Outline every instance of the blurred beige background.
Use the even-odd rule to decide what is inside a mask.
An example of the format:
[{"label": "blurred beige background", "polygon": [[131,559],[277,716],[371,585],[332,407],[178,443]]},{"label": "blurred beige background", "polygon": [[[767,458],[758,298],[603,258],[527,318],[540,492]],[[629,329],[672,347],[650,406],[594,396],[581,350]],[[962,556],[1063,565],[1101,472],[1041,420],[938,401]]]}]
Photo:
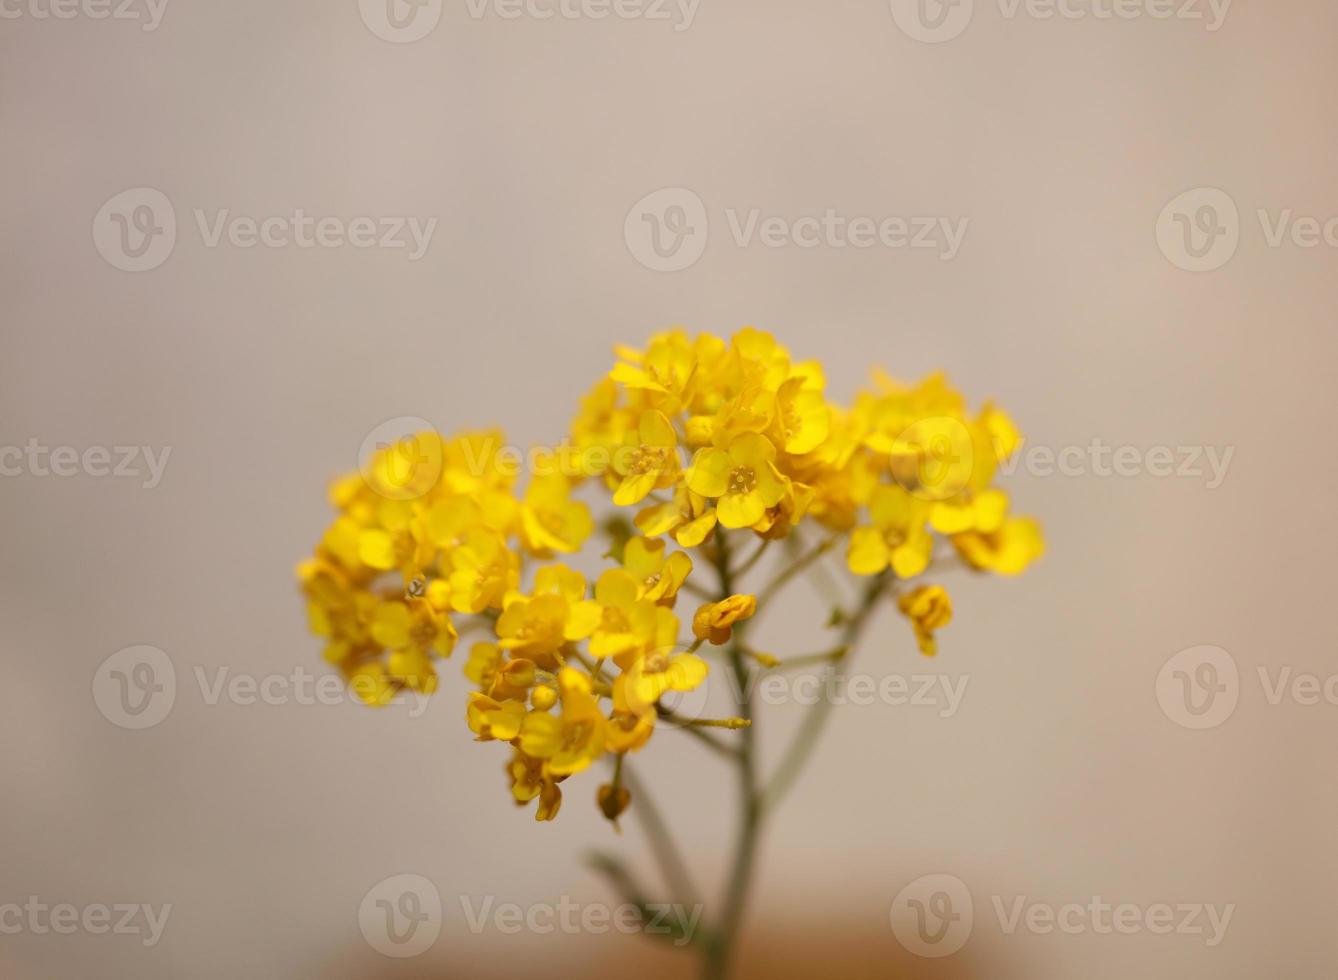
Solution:
[{"label": "blurred beige background", "polygon": [[[0,902],[172,904],[160,943],[124,935],[0,934],[0,973],[9,978],[334,977],[692,975],[690,962],[631,936],[471,934],[460,902],[608,901],[609,891],[579,861],[592,846],[622,851],[651,871],[637,824],[616,840],[590,805],[595,779],[574,782],[562,818],[542,827],[507,805],[498,752],[473,745],[461,717],[465,683],[451,664],[440,700],[421,716],[338,705],[207,703],[194,676],[322,673],[291,574],[326,524],[325,480],[355,465],[362,438],[388,418],[419,415],[443,429],[499,422],[522,444],[559,438],[580,391],[611,363],[610,347],[674,323],[722,332],[753,323],[828,364],[832,392],[847,399],[875,362],[904,377],[943,367],[972,398],[997,397],[1037,446],[1234,447],[1220,487],[1205,477],[1014,475],[1017,506],[1044,519],[1051,551],[1025,579],[998,582],[948,575],[958,614],[928,666],[894,615],[882,616],[854,667],[875,677],[929,671],[970,678],[959,712],[883,704],[845,707],[768,837],[747,942],[749,976],[1321,978],[1333,971],[1338,792],[1331,773],[1338,704],[1270,700],[1257,672],[1333,675],[1334,456],[1319,439],[1333,413],[1335,246],[1272,245],[1255,212],[1325,221],[1338,213],[1333,106],[1338,8],[1321,0],[1233,3],[1215,31],[1208,20],[1059,16],[978,0],[966,29],[936,44],[911,36],[917,8],[873,0],[703,0],[685,20],[507,17],[461,0],[418,11],[436,25],[413,44],[387,40],[374,3],[169,0],[154,28],[144,0],[125,8],[139,19],[43,18],[47,0],[21,0],[1,19],[0,445],[171,447],[162,479],[39,476],[26,467],[0,479],[0,609],[6,682],[0,692]],[[687,740],[663,736],[640,761],[704,880],[718,873],[731,838],[732,783]],[[299,207],[311,216],[438,219],[426,255],[374,248],[210,246],[193,213],[289,217]],[[1006,933],[992,904],[1086,902],[1234,904],[1224,941],[1210,948],[1202,935]],[[738,245],[728,219],[768,215],[969,218],[960,250]],[[374,883],[407,872],[432,880],[446,907],[440,940],[415,960],[381,957],[359,934],[358,905]],[[894,895],[930,872],[958,876],[974,896],[975,927],[963,951],[936,961],[909,956],[888,926]],[[121,730],[101,715],[90,692],[100,663],[136,643],[166,650],[179,683],[172,714],[148,731]],[[1170,656],[1203,643],[1221,646],[1239,666],[1239,705],[1217,728],[1188,731],[1159,707],[1155,680]],[[675,273],[648,269],[623,233],[636,202],[663,187],[687,188],[704,202],[706,224],[687,214],[701,259]],[[1202,186],[1226,191],[1240,215],[1206,222],[1199,199],[1163,220],[1163,247],[1180,231],[1239,233],[1235,257],[1215,271],[1186,272],[1159,248],[1158,217],[1173,197]],[[176,246],[156,269],[125,272],[100,252],[157,225],[154,211],[94,219],[118,193],[154,188],[175,208]],[[802,650],[817,639],[818,600],[800,593],[764,636]],[[801,708],[770,708],[759,736],[773,754]],[[928,4],[950,34],[965,10]]]}]

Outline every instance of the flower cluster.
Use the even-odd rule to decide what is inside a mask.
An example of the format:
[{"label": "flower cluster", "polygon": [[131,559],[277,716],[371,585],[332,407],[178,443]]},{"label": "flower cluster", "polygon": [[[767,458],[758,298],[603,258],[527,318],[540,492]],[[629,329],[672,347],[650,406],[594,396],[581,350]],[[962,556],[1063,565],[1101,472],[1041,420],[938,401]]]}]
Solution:
[{"label": "flower cluster", "polygon": [[[1037,523],[1010,514],[1008,496],[992,485],[999,465],[1022,441],[1009,417],[990,404],[974,414],[940,375],[907,387],[882,376],[848,408],[828,401],[823,369],[816,361],[797,362],[768,333],[746,328],[729,339],[673,331],[653,337],[645,351],[619,348],[613,369],[584,398],[563,446],[533,451],[524,465],[499,431],[445,437],[421,432],[379,449],[360,471],[334,481],[329,497],[338,515],[299,571],[313,631],[326,640],[325,655],[369,705],[387,704],[401,692],[434,693],[439,661],[451,655],[463,631],[478,630],[463,669],[472,685],[465,717],[477,740],[508,743],[507,777],[517,803],[538,802],[537,819],[552,819],[561,805],[561,782],[611,753],[615,760],[644,746],[667,711],[661,699],[702,685],[710,669],[704,648],[739,643],[737,627],[760,610],[756,596],[732,592],[732,558],[752,536],[757,551],[810,525],[822,534],[824,547],[841,545],[849,572],[893,585],[916,578],[952,554],[972,570],[1018,574],[1043,551]],[[922,653],[935,653],[935,632],[951,618],[951,602],[940,585],[900,589],[897,607],[909,618]],[[630,798],[616,776],[595,794],[601,810],[615,820]],[[680,598],[690,592],[713,599],[680,616]],[[591,498],[611,513],[598,527],[599,547],[584,548],[597,531]],[[603,556],[589,576],[576,568],[582,550]]]}]

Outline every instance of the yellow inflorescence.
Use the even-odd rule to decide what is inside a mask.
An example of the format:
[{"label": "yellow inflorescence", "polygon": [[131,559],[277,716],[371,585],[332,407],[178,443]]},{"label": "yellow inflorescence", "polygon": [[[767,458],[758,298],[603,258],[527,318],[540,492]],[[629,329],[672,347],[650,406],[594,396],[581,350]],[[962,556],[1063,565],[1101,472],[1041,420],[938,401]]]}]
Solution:
[{"label": "yellow inflorescence", "polygon": [[[1022,439],[1008,416],[990,404],[974,414],[940,375],[908,387],[881,376],[847,408],[828,401],[821,365],[796,361],[769,334],[748,328],[729,339],[674,331],[655,336],[644,351],[619,348],[617,365],[585,396],[564,445],[521,456],[496,430],[447,438],[423,432],[379,450],[362,471],[334,481],[329,497],[338,514],[300,570],[312,631],[326,639],[325,655],[367,704],[384,705],[404,691],[430,695],[438,686],[437,661],[450,656],[466,628],[487,630],[470,648],[463,672],[474,686],[465,715],[476,740],[511,743],[506,772],[517,803],[538,799],[538,819],[553,819],[562,803],[558,783],[604,756],[637,751],[652,737],[662,696],[699,688],[710,670],[698,648],[729,643],[736,626],[760,610],[755,596],[721,593],[717,577],[747,535],[764,542],[787,537],[806,521],[842,544],[851,573],[903,581],[922,575],[950,549],[970,568],[1012,576],[1024,570],[1044,549],[1037,522],[1010,514],[1007,494],[992,485],[1000,462],[1016,451]],[[935,652],[934,633],[952,617],[948,594],[939,586],[917,586],[898,600],[924,654]],[[615,510],[596,549],[607,565],[592,581],[557,557],[581,552],[597,530],[591,508],[582,495]],[[598,790],[598,805],[612,819],[627,806],[627,791],[616,781]],[[688,636],[676,608],[686,590],[715,597],[687,616]]]}]

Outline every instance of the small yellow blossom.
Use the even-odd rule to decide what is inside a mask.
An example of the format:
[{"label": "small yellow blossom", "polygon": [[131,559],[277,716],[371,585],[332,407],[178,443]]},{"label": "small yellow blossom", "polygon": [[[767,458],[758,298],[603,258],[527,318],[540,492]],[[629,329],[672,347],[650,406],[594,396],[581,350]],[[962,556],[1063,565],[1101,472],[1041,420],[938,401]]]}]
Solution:
[{"label": "small yellow blossom", "polygon": [[572,668],[564,668],[559,675],[560,713],[555,715],[535,710],[526,715],[520,729],[520,749],[527,755],[547,761],[547,771],[554,775],[569,775],[586,769],[603,753],[606,737],[606,721],[593,694],[589,677]]},{"label": "small yellow blossom", "polygon": [[622,478],[613,496],[615,506],[628,506],[638,503],[656,488],[673,486],[678,474],[677,439],[673,426],[660,411],[648,410],[641,413],[637,431],[614,461],[614,468]]},{"label": "small yellow blossom", "polygon": [[921,654],[932,656],[937,652],[934,632],[950,622],[952,615],[951,600],[946,590],[940,586],[919,586],[899,598],[898,609],[911,620]]},{"label": "small yellow blossom", "polygon": [[520,734],[523,722],[527,719],[524,703],[513,700],[498,700],[478,692],[470,692],[467,710],[467,719],[470,729],[474,731],[480,741],[498,740],[510,741]]},{"label": "small yellow blossom", "polygon": [[975,568],[1007,576],[1019,574],[1044,554],[1044,540],[1039,525],[1033,519],[1009,517],[996,530],[986,533],[973,531],[955,535],[951,540],[962,558]]},{"label": "small yellow blossom", "polygon": [[552,552],[572,552],[577,551],[594,529],[593,520],[588,505],[571,499],[571,485],[563,474],[551,474],[535,478],[526,493],[521,509],[522,539],[533,554],[544,556]]},{"label": "small yellow blossom", "polygon": [[619,679],[624,683],[623,694],[631,710],[636,713],[651,713],[661,697],[670,692],[692,692],[704,682],[709,672],[709,667],[703,659],[692,653],[670,654],[666,651],[654,651],[638,659]]},{"label": "small yellow blossom", "polygon": [[875,489],[869,505],[872,526],[860,527],[852,531],[847,552],[847,562],[851,571],[858,575],[876,575],[890,566],[897,576],[904,579],[918,575],[928,567],[934,541],[926,526],[932,504],[912,495],[899,486],[884,484]]},{"label": "small yellow blossom", "polygon": [[752,595],[739,595],[735,594],[719,602],[702,605],[694,615],[692,626],[694,635],[698,640],[707,641],[714,645],[723,645],[731,639],[733,625],[749,618],[756,612],[756,598]]},{"label": "small yellow blossom", "polygon": [[689,489],[703,497],[715,499],[718,518],[721,525],[727,528],[746,528],[761,519],[768,508],[777,505],[785,493],[785,483],[775,466],[776,450],[769,440],[756,433],[743,433],[732,439],[727,450],[712,447],[699,450],[694,458],[687,480]]},{"label": "small yellow blossom", "polygon": [[684,551],[676,551],[666,556],[665,542],[638,537],[629,540],[625,547],[623,559],[624,568],[640,583],[640,597],[670,606],[692,569],[692,560]]},{"label": "small yellow blossom", "polygon": [[718,522],[715,510],[709,507],[705,497],[692,491],[686,484],[676,490],[674,502],[652,506],[638,513],[635,519],[636,526],[646,537],[655,537],[670,532],[677,543],[686,549],[700,546],[711,534]]}]

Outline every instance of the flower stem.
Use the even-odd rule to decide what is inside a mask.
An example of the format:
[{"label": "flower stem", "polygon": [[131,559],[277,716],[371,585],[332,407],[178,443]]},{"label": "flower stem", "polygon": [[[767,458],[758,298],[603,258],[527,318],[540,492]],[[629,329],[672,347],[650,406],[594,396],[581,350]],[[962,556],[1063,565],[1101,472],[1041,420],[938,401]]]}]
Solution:
[{"label": "flower stem", "polygon": [[[816,746],[817,741],[830,715],[833,704],[830,698],[820,698],[809,709],[790,745],[763,793],[763,802],[768,809],[776,807],[791,787]],[[842,646],[847,649],[853,648],[887,586],[889,576],[885,572],[869,580],[863,593],[860,604],[845,624],[842,635]],[[826,668],[824,680],[837,668],[834,662]]]},{"label": "flower stem", "polygon": [[757,594],[757,607],[759,611],[763,609],[780,589],[791,579],[802,572],[819,559],[836,544],[837,539],[836,535],[831,535],[820,542],[782,571]]},{"label": "flower stem", "polygon": [[[737,940],[747,901],[762,817],[762,802],[757,783],[754,724],[741,729],[737,755],[740,810],[734,858],[723,906],[722,921],[705,946],[704,977],[708,980],[724,980],[728,973],[730,958]],[[741,718],[753,722],[751,694],[743,641],[744,624],[737,624],[727,653],[735,677],[738,709]],[[734,593],[734,574],[730,566],[730,554],[726,533],[718,534],[718,554],[716,564],[722,600]]]},{"label": "flower stem", "polygon": [[697,903],[699,894],[688,873],[686,864],[674,840],[667,823],[642,782],[635,775],[631,767],[624,764],[621,773],[623,781],[631,792],[633,799],[633,811],[651,844],[672,899],[677,902]]}]

